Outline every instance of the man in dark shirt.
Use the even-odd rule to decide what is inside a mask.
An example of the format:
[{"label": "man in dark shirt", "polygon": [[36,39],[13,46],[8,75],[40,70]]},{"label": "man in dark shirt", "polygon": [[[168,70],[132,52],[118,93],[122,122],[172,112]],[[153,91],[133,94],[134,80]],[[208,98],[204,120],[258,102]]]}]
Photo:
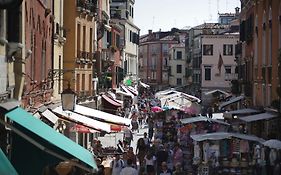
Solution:
[{"label": "man in dark shirt", "polygon": [[157,168],[157,172],[160,172],[161,168],[161,164],[164,162],[167,162],[168,157],[168,153],[167,150],[165,150],[163,145],[161,145],[163,144],[159,145],[159,148],[157,152],[156,153]]}]

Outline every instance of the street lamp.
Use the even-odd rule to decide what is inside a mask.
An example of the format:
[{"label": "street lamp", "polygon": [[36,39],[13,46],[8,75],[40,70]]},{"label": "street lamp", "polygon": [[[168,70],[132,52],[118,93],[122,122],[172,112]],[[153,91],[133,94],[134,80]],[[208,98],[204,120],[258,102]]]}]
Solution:
[{"label": "street lamp", "polygon": [[68,88],[64,90],[61,94],[62,109],[64,110],[73,111],[74,111],[75,106],[76,102],[76,94],[70,87],[70,82],[68,82]]}]

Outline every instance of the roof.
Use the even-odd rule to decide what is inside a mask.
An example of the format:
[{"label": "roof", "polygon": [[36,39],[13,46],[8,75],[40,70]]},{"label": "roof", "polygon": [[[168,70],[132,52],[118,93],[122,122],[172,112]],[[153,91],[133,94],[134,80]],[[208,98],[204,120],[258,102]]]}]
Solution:
[{"label": "roof", "polygon": [[229,125],[228,123],[214,119],[209,118],[204,116],[197,116],[199,117],[195,117],[185,118],[180,120],[183,124],[187,124],[192,123],[205,121],[205,122],[209,121],[207,122],[221,123],[219,124]]},{"label": "roof", "polygon": [[77,113],[75,112],[68,111],[64,111],[62,108],[62,106],[60,106],[54,109],[53,108],[53,113],[54,112],[62,116],[63,119],[68,121],[83,125],[84,126],[88,127],[88,128],[96,130],[101,131],[111,132],[110,125],[107,123],[106,123],[96,120],[93,119]]},{"label": "roof", "polygon": [[228,114],[238,115],[241,114],[239,115],[244,114],[257,113],[261,112],[261,111],[249,108],[244,108],[246,109],[240,109],[232,111],[226,112]]},{"label": "roof", "polygon": [[245,96],[242,95],[242,96],[235,97],[231,99],[228,101],[224,102],[220,104],[219,109],[221,109],[226,106],[227,106],[240,101],[246,98],[245,97]]},{"label": "roof", "polygon": [[191,135],[191,138],[196,141],[213,140],[231,139],[233,137],[245,140],[254,141],[262,143],[264,142],[264,139],[257,137],[253,135],[249,135],[238,133],[219,132],[214,132],[216,133],[207,133],[201,134]]},{"label": "roof", "polygon": [[278,117],[278,114],[277,113],[273,113],[265,112],[266,113],[257,114],[244,117],[239,117],[240,120],[247,122],[251,122],[261,120],[267,120]]},{"label": "roof", "polygon": [[219,23],[206,23],[193,27],[193,29],[220,29],[225,28],[229,25],[223,25]]},{"label": "roof", "polygon": [[232,94],[230,94],[224,91],[219,89],[214,89],[216,90],[213,90],[209,91],[203,93],[206,95],[208,95],[216,93],[220,93],[228,96]]},{"label": "roof", "polygon": [[125,118],[115,115],[101,111],[86,107],[80,105],[76,105],[74,111],[80,114],[96,118],[103,121],[116,124],[119,125],[125,125],[129,126],[131,123],[131,119]]}]

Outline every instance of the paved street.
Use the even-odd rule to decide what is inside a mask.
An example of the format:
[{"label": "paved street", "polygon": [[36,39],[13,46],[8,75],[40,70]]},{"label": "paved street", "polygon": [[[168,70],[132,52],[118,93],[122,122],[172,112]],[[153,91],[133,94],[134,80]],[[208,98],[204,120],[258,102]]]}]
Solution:
[{"label": "paved street", "polygon": [[[111,147],[116,147],[116,146],[118,142],[118,140],[123,140],[123,132],[118,132],[120,133],[115,133],[107,134],[103,137],[100,137],[98,138],[101,142],[103,146],[104,147],[113,146]],[[142,137],[143,137],[144,132],[147,132],[148,130],[148,128],[143,128],[145,129],[140,129],[138,133],[136,132],[133,133],[133,137],[134,139],[131,144],[131,145],[134,149],[134,153],[136,150],[137,140]]]}]

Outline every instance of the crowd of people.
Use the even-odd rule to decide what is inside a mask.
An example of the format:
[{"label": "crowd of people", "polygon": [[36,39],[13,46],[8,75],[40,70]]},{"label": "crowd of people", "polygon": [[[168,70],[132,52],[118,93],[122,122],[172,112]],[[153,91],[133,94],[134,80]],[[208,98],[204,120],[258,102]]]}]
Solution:
[{"label": "crowd of people", "polygon": [[[118,141],[118,149],[113,158],[108,161],[109,170],[105,171],[105,161],[102,157],[97,161],[100,168],[99,174],[102,175],[138,175],[181,175],[185,174],[183,171],[183,152],[175,136],[177,135],[176,131],[166,130],[164,126],[166,122],[162,117],[157,116],[151,111],[151,107],[161,104],[155,99],[152,91],[144,91],[139,97],[137,105],[133,105],[124,109],[119,109],[118,112],[124,112],[122,116],[132,118],[132,129],[128,129],[124,130],[123,139]],[[137,141],[136,149],[134,150],[131,144],[133,139],[133,132],[139,132],[139,128],[147,128],[147,132],[144,133],[143,137],[139,138]],[[130,111],[130,115],[126,115],[126,111]]]}]

